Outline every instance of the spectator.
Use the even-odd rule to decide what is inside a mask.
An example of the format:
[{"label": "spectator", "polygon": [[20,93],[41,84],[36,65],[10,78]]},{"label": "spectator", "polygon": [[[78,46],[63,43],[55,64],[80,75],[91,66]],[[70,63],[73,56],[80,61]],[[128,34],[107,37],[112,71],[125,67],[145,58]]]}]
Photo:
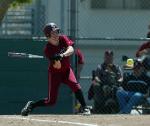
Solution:
[{"label": "spectator", "polygon": [[[147,73],[150,71],[150,40],[142,44],[139,48],[136,53],[136,57],[142,57],[139,59],[142,59],[142,63]],[[150,31],[147,33],[147,38],[150,38]],[[149,29],[150,30],[150,24],[148,27]]]},{"label": "spectator", "polygon": [[113,113],[117,112],[117,104],[115,98],[115,92],[116,88],[120,85],[118,84],[121,83],[123,79],[122,74],[122,72],[119,66],[114,64],[113,61],[113,51],[109,50],[106,50],[104,54],[104,63],[103,63],[100,65],[98,65],[93,79],[92,84],[89,90],[88,98],[89,100],[93,98],[94,102],[93,111],[95,113]]},{"label": "spectator", "polygon": [[150,85],[150,79],[147,75],[144,68],[142,63],[137,60],[134,63],[133,71],[130,73],[125,73],[124,75],[124,79],[121,88],[118,89],[116,95],[119,103],[120,109],[120,114],[126,114],[130,113],[133,107],[134,106],[135,106],[142,103],[143,100],[149,96],[148,92]]},{"label": "spectator", "polygon": [[[150,55],[150,40],[142,44],[139,48],[136,53],[136,57],[142,57],[144,55]],[[147,35],[147,38],[150,38],[150,31]]]}]

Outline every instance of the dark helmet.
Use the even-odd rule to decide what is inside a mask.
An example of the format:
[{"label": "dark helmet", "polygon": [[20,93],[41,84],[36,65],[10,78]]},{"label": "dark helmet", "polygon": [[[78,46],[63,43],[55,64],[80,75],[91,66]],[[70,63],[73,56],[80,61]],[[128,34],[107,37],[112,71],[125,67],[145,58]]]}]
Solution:
[{"label": "dark helmet", "polygon": [[60,30],[56,24],[54,23],[49,23],[47,24],[46,24],[43,30],[44,33],[46,37],[50,37],[51,30],[52,31],[57,31],[59,34]]}]

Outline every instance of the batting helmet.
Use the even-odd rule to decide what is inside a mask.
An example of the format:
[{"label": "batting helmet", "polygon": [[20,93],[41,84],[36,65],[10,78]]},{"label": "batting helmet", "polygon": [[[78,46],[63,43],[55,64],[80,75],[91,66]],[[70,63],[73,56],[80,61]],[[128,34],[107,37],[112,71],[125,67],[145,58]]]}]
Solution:
[{"label": "batting helmet", "polygon": [[51,35],[51,31],[57,31],[59,34],[60,30],[56,24],[54,23],[49,23],[47,24],[46,24],[43,30],[44,33],[46,37],[50,37]]}]

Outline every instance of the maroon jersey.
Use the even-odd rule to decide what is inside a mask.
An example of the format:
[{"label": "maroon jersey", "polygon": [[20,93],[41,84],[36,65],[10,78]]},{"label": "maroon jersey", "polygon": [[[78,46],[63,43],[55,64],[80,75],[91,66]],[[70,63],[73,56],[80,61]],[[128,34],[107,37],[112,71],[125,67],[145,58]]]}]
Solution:
[{"label": "maroon jersey", "polygon": [[70,59],[68,55],[68,57],[64,57],[61,61],[61,67],[60,69],[56,69],[54,68],[52,63],[50,59],[52,57],[57,54],[59,54],[64,53],[67,49],[68,46],[72,46],[73,44],[73,42],[66,36],[62,35],[60,36],[59,37],[59,45],[57,46],[53,45],[49,43],[47,43],[44,51],[45,52],[45,56],[49,59],[50,63],[49,66],[49,70],[52,72],[64,72],[68,69],[70,68]]},{"label": "maroon jersey", "polygon": [[136,56],[139,57],[139,52],[145,49],[146,49],[150,48],[150,41],[143,43],[140,47],[136,53]]},{"label": "maroon jersey", "polygon": [[78,63],[79,64],[84,64],[84,56],[80,49],[78,47],[75,51],[76,57],[77,55]]}]

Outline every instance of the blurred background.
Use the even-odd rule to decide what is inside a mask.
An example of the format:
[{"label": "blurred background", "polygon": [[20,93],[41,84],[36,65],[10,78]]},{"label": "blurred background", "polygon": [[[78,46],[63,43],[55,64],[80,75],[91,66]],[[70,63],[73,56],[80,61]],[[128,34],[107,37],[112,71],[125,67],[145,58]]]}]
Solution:
[{"label": "blurred background", "polygon": [[[14,59],[6,56],[8,51],[21,52],[43,55],[43,48],[46,43],[44,38],[43,29],[44,25],[49,22],[55,22],[60,28],[63,34],[67,35],[76,43],[75,47],[80,48],[84,55],[85,59],[85,63],[81,73],[80,82],[88,105],[92,105],[92,101],[87,100],[88,90],[91,84],[92,69],[96,69],[97,65],[103,63],[103,57],[105,49],[110,49],[114,51],[114,62],[122,67],[122,56],[126,55],[131,58],[135,58],[135,52],[142,43],[147,41],[147,33],[149,32],[150,18],[150,0],[0,0],[0,58],[0,97],[0,114],[20,114],[20,110],[28,100],[36,100],[47,96],[47,61],[42,59]],[[74,110],[74,97],[69,88],[67,87],[61,87],[57,105],[55,107],[44,109],[39,109],[34,113],[72,113]],[[75,63],[73,58],[73,66],[75,71],[77,72]],[[67,103],[63,106],[61,104],[63,103]]]}]

